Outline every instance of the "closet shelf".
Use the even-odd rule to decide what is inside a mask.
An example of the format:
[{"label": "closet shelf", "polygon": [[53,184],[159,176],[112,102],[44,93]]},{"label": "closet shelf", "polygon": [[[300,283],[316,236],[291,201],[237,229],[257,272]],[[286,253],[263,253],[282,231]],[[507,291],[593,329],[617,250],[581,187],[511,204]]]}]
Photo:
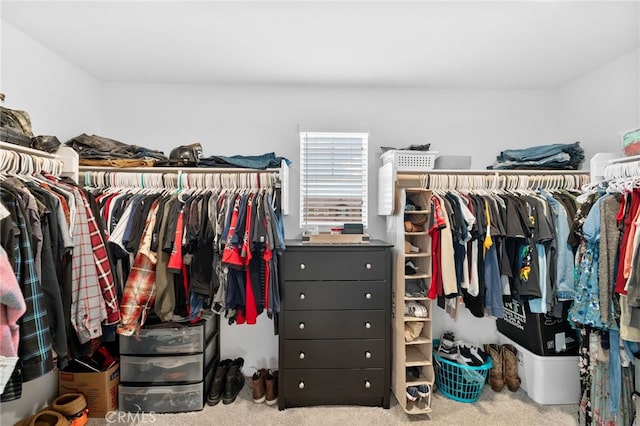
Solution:
[{"label": "closet shelf", "polygon": [[417,406],[413,405],[415,403],[407,403],[407,408],[406,406],[405,411],[409,414],[423,414],[427,413],[432,412],[432,408],[429,406],[430,407],[421,408]]},{"label": "closet shelf", "polygon": [[428,232],[424,231],[420,231],[422,232],[405,232],[405,235],[412,236],[424,236],[428,235]]},{"label": "closet shelf", "polygon": [[404,213],[405,214],[409,215],[414,214],[426,214],[431,213],[427,210],[405,210]]},{"label": "closet shelf", "polygon": [[405,296],[404,299],[406,301],[414,300],[417,301],[422,301],[431,300],[427,297],[411,297]]},{"label": "closet shelf", "polygon": [[19,145],[0,141],[0,148],[3,150],[13,151],[45,158],[54,159],[58,158],[57,154],[52,154],[42,151]]},{"label": "closet shelf", "polygon": [[428,338],[421,336],[417,337],[417,338],[410,342],[406,342],[406,345],[415,345],[432,343],[432,340]]},{"label": "closet shelf", "polygon": [[272,168],[263,170],[259,169],[243,168],[219,168],[197,167],[114,167],[92,166],[79,166],[80,172],[115,172],[138,173],[219,173],[223,174],[244,173],[270,173],[279,172],[281,168]]},{"label": "closet shelf", "polygon": [[420,317],[416,317],[404,315],[404,320],[405,322],[410,321],[429,322],[431,321],[431,318]]},{"label": "closet shelf", "polygon": [[430,274],[414,274],[412,275],[405,275],[405,280],[408,279],[414,279],[425,278],[429,278],[431,277]]},{"label": "closet shelf", "polygon": [[416,258],[427,257],[431,257],[431,254],[429,253],[422,252],[418,253],[405,253],[405,258]]}]

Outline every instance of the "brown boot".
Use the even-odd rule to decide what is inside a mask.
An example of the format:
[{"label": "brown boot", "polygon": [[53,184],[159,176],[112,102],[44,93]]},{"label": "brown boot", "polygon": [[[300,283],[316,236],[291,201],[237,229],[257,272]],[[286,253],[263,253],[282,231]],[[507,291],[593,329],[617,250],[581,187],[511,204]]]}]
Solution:
[{"label": "brown boot", "polygon": [[276,404],[278,400],[278,371],[273,371],[269,370],[266,375],[266,404],[271,405]]},{"label": "brown boot", "polygon": [[256,403],[261,403],[265,401],[265,381],[267,373],[267,369],[260,369],[252,375],[252,391],[253,401]]},{"label": "brown boot", "polygon": [[485,347],[485,351],[491,358],[493,363],[492,367],[489,371],[489,382],[492,389],[496,392],[501,392],[504,387],[503,364],[502,351],[499,345],[495,344],[486,344]]},{"label": "brown boot", "polygon": [[518,391],[520,384],[520,379],[518,376],[518,361],[517,350],[512,344],[504,344],[502,347],[503,367],[504,373],[504,381],[506,382],[508,389],[512,392]]}]

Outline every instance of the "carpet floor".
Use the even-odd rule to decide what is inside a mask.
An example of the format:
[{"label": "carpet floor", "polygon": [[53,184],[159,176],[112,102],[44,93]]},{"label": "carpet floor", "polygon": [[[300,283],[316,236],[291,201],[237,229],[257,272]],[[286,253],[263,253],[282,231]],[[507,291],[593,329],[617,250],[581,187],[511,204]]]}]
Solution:
[{"label": "carpet floor", "polygon": [[577,425],[578,405],[539,405],[527,396],[523,390],[513,393],[506,390],[497,394],[486,385],[479,400],[474,403],[462,403],[451,400],[436,392],[432,399],[433,411],[427,415],[407,415],[398,404],[392,394],[390,409],[386,410],[378,407],[326,406],[291,408],[279,412],[277,405],[255,404],[251,399],[250,377],[235,402],[228,405],[220,403],[214,407],[206,406],[202,411],[177,414],[141,414],[116,417],[105,419],[91,419],[88,426],[109,425],[132,425],[201,426],[211,425],[230,426],[303,426],[308,425],[329,426],[425,424],[431,426],[447,425],[482,426],[568,426]]}]

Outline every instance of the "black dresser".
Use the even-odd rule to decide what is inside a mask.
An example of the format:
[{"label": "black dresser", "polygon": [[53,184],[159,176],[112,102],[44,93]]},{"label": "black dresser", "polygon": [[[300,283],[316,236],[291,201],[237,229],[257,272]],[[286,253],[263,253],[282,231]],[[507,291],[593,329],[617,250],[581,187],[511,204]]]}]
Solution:
[{"label": "black dresser", "polygon": [[299,406],[322,405],[360,405],[390,407],[391,326],[391,245],[381,241],[372,241],[366,244],[311,244],[287,240],[287,249],[280,262],[281,276],[281,309],[279,329],[279,409]]}]

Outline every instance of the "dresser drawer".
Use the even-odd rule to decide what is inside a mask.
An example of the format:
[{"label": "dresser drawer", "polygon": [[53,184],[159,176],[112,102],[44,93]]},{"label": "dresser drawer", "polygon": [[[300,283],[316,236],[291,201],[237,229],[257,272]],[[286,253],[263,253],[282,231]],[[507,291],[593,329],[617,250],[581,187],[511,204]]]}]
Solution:
[{"label": "dresser drawer", "polygon": [[390,326],[390,322],[385,311],[367,310],[359,311],[287,311],[284,323],[284,339],[322,339],[377,338],[384,339]]},{"label": "dresser drawer", "polygon": [[283,405],[287,407],[313,405],[346,405],[383,405],[383,394],[388,391],[385,386],[384,369],[357,369],[353,370],[339,369],[287,369],[284,373],[284,393],[279,396],[284,398]]},{"label": "dresser drawer", "polygon": [[377,280],[384,281],[388,279],[390,262],[387,251],[348,251],[337,249],[329,251],[293,251],[285,253],[285,276],[287,281],[355,280]]},{"label": "dresser drawer", "polygon": [[283,287],[282,303],[287,310],[358,309],[381,310],[387,307],[389,298],[390,286],[389,282],[377,281],[372,282],[364,281],[313,281],[309,282],[287,281]]},{"label": "dresser drawer", "polygon": [[385,341],[381,339],[362,339],[360,340],[286,340],[284,357],[287,368],[385,368]]},{"label": "dresser drawer", "polygon": [[204,364],[205,360],[202,353],[195,355],[166,356],[145,357],[147,356],[134,356],[122,355],[120,360],[121,364],[121,382],[158,383],[197,382],[203,380]]}]

